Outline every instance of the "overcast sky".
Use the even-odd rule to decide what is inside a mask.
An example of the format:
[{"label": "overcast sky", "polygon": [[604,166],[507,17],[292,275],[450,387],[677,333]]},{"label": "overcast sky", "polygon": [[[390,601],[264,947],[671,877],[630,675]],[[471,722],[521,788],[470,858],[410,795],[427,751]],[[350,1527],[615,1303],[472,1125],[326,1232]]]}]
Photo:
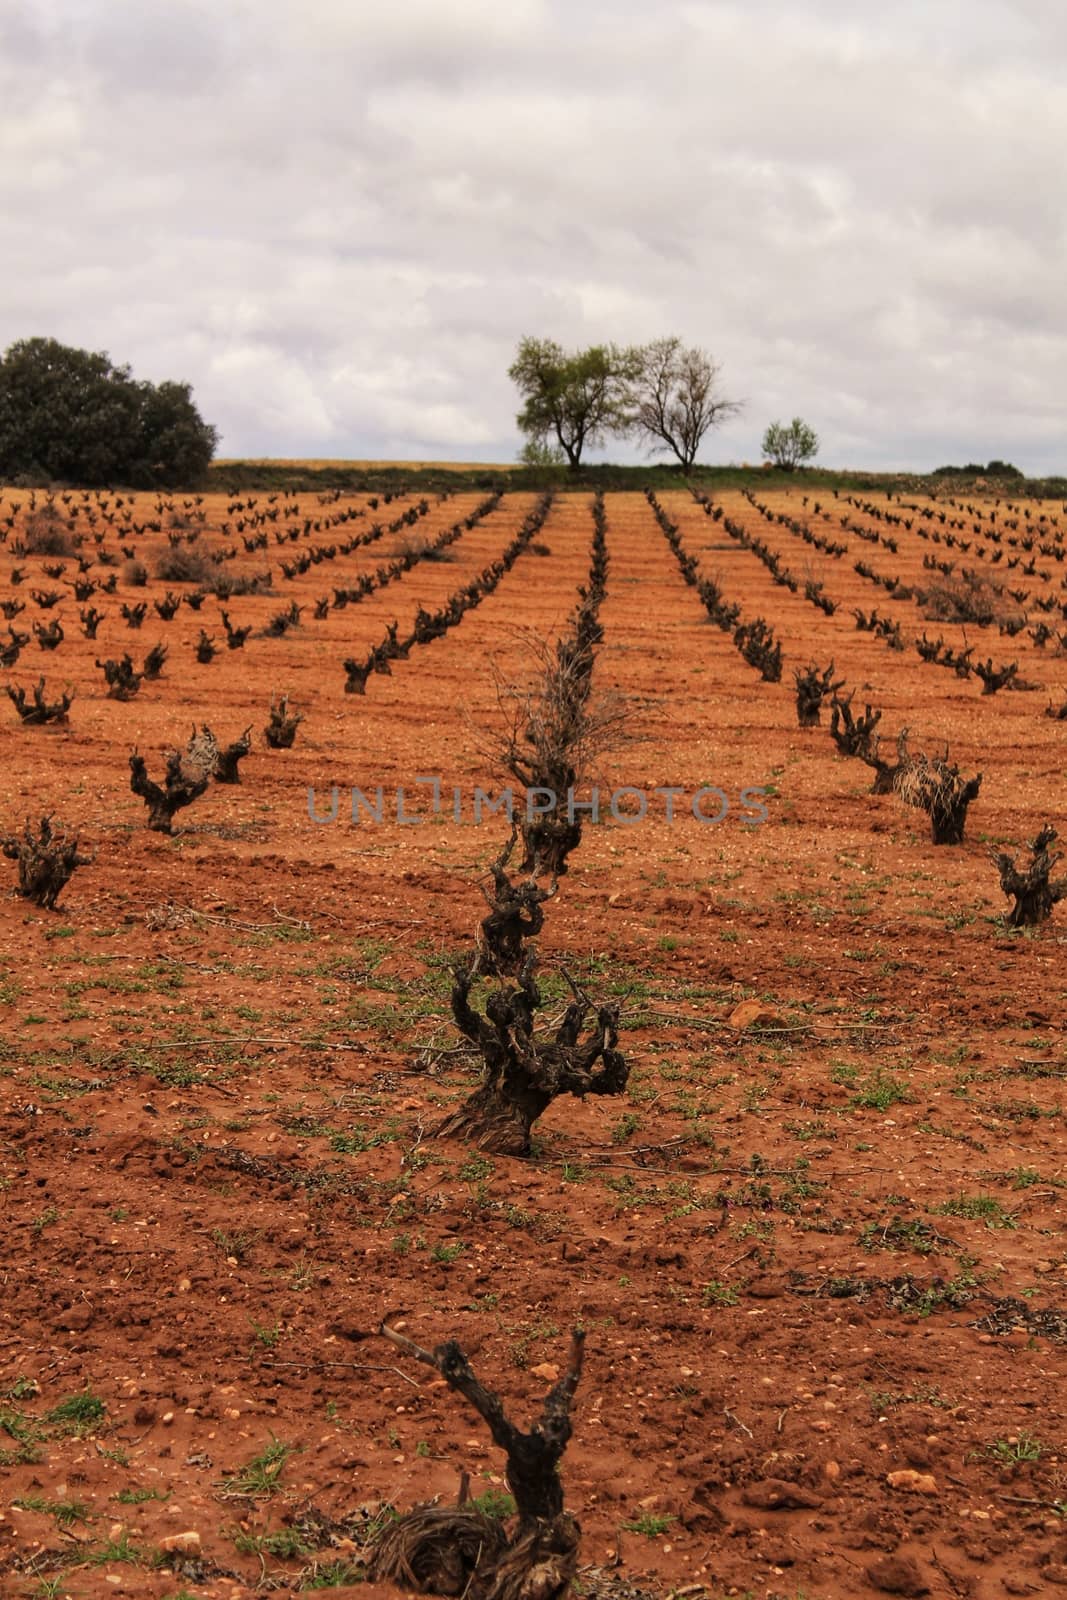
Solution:
[{"label": "overcast sky", "polygon": [[569,0],[2,0],[0,7],[0,348],[37,333],[106,352],[144,379],[184,378],[222,436],[220,454],[513,460],[519,446],[508,366],[522,334],[550,335],[568,346],[678,334],[722,362],[724,390],[747,405],[704,445],[706,461],[756,461],[765,424],[800,414],[819,431],[825,465],[917,468],[1001,456],[1034,473],[1067,469],[1067,7],[1058,0]]}]

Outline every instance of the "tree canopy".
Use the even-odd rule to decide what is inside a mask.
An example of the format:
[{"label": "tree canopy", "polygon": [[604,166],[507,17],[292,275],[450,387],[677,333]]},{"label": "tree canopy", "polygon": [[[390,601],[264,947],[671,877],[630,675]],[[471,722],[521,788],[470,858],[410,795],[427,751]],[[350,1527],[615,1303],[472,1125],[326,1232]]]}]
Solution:
[{"label": "tree canopy", "polygon": [[509,373],[525,402],[517,418],[517,425],[528,438],[532,457],[554,441],[573,470],[580,465],[583,448],[601,443],[607,433],[625,431],[630,419],[630,385],[635,369],[633,353],[608,344],[568,354],[555,340],[524,337]]},{"label": "tree canopy", "polygon": [[707,431],[740,409],[741,403],[727,398],[719,391],[720,368],[704,350],[685,347],[677,337],[665,337],[644,346],[599,345],[568,353],[554,340],[524,337],[509,372],[525,401],[516,422],[528,439],[521,456],[529,465],[543,466],[567,462],[572,469],[579,468],[584,448],[602,443],[606,436],[636,434],[658,450],[669,449],[685,472],[691,469]]},{"label": "tree canopy", "polygon": [[13,343],[0,361],[0,477],[24,476],[96,486],[121,483],[137,487],[174,487],[197,482],[207,470],[217,445],[217,430],[202,420],[187,383],[166,381],[157,385],[133,379],[128,366],[115,367],[106,354],[66,346],[51,338],[33,338]]},{"label": "tree canopy", "polygon": [[777,422],[768,426],[762,441],[762,453],[778,467],[784,470],[793,470],[804,462],[811,459],[818,453],[819,441],[816,432],[798,416],[787,426]]}]

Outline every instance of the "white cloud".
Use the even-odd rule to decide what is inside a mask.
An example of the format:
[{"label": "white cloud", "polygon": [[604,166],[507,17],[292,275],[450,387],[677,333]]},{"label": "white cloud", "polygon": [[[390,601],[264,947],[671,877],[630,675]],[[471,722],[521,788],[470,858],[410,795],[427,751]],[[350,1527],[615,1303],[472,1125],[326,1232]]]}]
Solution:
[{"label": "white cloud", "polygon": [[746,410],[709,443],[710,458],[756,459],[765,423],[800,412],[819,429],[827,462],[921,466],[1001,454],[1034,471],[1067,467],[1059,402],[1067,341],[1062,194],[1067,191],[1067,111],[1058,92],[1067,53],[1067,17],[1043,0],[946,0],[857,8],[853,1],[667,0],[654,10],[629,0],[589,0],[579,11],[556,0],[401,0],[374,10],[342,1],[10,0],[0,20],[0,200],[5,220],[0,345],[39,332],[107,351],[142,376],[187,378],[228,453],[514,457],[516,399],[505,372],[522,334],[628,342],[674,331],[714,352]]}]

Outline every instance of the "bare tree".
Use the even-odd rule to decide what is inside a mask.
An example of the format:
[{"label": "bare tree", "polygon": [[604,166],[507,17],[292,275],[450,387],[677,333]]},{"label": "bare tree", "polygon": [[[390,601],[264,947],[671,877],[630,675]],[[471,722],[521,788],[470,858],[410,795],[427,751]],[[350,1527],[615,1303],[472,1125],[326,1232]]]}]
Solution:
[{"label": "bare tree", "polygon": [[633,427],[657,448],[665,445],[672,451],[686,474],[691,470],[706,432],[742,409],[742,402],[728,399],[719,392],[720,367],[704,350],[684,347],[677,336],[657,340],[638,350],[638,374],[634,386]]}]

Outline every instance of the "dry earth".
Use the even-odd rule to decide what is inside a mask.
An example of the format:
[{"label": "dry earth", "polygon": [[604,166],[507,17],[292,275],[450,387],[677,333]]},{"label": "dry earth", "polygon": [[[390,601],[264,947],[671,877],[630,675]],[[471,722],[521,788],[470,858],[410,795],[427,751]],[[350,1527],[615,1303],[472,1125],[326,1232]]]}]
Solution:
[{"label": "dry earth", "polygon": [[[877,498],[907,529],[824,493],[818,514],[797,488],[769,504],[848,550],[831,557],[731,492],[724,509],[802,580],[794,596],[684,491],[660,496],[701,570],[781,638],[785,671],[769,684],[708,621],[642,495],[607,496],[609,570],[593,684],[629,701],[628,739],[599,762],[599,786],[683,789],[672,823],[655,795],[646,815],[589,823],[539,940],[550,987],[564,994],[560,965],[625,1004],[622,1042],[634,1066],[623,1098],[555,1104],[526,1162],[434,1140],[433,1127],[476,1077],[448,1018],[449,964],[485,913],[479,883],[507,830],[500,815],[472,821],[473,790],[506,782],[482,750],[498,712],[496,683],[531,673],[530,641],[564,629],[590,564],[591,498],[560,496],[533,548],[458,626],[346,697],[341,662],[443,601],[502,551],[534,499],[511,493],[439,561],[424,560],[385,590],[315,621],[313,602],[476,508],[470,494],[431,503],[417,525],[285,580],[279,565],[418,503],[259,496],[120,508],[73,496],[84,555],[117,557],[97,640],[84,639],[69,586],[76,558],[11,555],[29,517],[27,493],[0,496],[0,598],[25,601],[15,629],[60,615],[66,638],[50,653],[31,638],[3,682],[76,690],[67,725],[21,726],[5,699],[3,832],[54,812],[92,853],[49,914],[13,896],[14,866],[2,860],[0,1191],[7,1245],[0,1316],[0,1586],[4,1595],[226,1597],[354,1586],[380,1508],[454,1495],[461,1470],[500,1508],[503,1462],[461,1400],[373,1334],[388,1311],[423,1345],[455,1336],[519,1419],[534,1413],[580,1323],[588,1354],[563,1472],[568,1506],[582,1522],[585,1593],[776,1597],[1052,1595],[1067,1584],[1067,1488],[1064,1098],[1067,905],[1036,931],[1010,932],[990,850],[1020,850],[1046,819],[1063,830],[1067,723],[1044,716],[1067,692],[1067,654],[991,627],[966,639],[1040,687],[994,694],[855,628],[852,608],[877,608],[913,636],[964,637],[856,574],[854,561],[921,585],[924,555],[957,560],[1062,605],[1065,565],[1048,557],[1022,577],[1023,508],[941,509],[987,557],[920,538],[946,524]],[[832,660],[849,686],[925,749],[947,741],[965,773],[984,773],[962,846],[934,848],[923,814],[869,792],[871,771],[795,720],[792,669]],[[160,837],[127,785],[134,745],[155,774],[195,721],[229,739],[254,726],[240,787],[213,786]],[[196,662],[200,627],[224,644],[217,598],[162,622],[150,602],[192,586],[151,577],[168,537],[202,530],[191,547],[237,551],[217,571],[274,571],[274,593],[230,599],[231,623],[253,628],[244,648]],[[170,647],[163,675],[126,703],[107,698],[98,661],[160,642]],[[292,750],[268,750],[261,734],[271,693],[288,693],[305,716]],[[347,820],[352,786],[385,791],[383,822]],[[695,821],[689,797],[714,784],[731,802],[720,824]],[[1063,538],[1064,508],[1032,506],[1043,540]],[[768,821],[746,825],[740,790],[763,787]],[[279,639],[262,630],[293,599],[302,618]],[[148,565],[146,588],[123,579],[123,544]],[[439,776],[447,803],[436,818],[417,776]],[[803,597],[809,579],[840,605],[829,617]],[[118,610],[143,598],[151,615],[131,630]],[[1005,545],[999,573],[988,518],[996,510]],[[52,588],[67,598],[39,611],[30,590]],[[857,527],[898,540],[898,552],[858,538]],[[244,552],[262,513],[269,548]],[[419,824],[395,821],[399,785]]]}]

